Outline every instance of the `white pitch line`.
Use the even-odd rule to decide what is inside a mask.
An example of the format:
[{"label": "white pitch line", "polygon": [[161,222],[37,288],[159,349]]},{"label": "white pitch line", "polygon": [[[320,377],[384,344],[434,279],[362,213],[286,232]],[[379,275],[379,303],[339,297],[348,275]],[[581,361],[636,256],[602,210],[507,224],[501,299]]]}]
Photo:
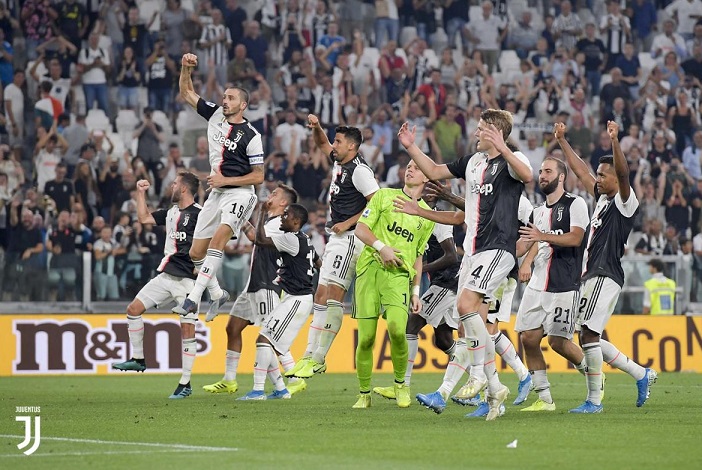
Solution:
[{"label": "white pitch line", "polygon": [[[140,451],[136,450],[132,451],[116,451],[94,452],[79,452],[57,453],[33,453],[30,458],[37,457],[52,457],[75,456],[106,455],[115,455],[138,454],[172,453],[178,453],[197,452],[193,450],[183,449],[166,449],[162,450],[146,450]],[[20,453],[18,454],[12,454],[0,455],[0,458],[7,457],[30,457]]]},{"label": "white pitch line", "polygon": [[[179,444],[154,443],[138,442],[112,441],[105,440],[83,439],[75,438],[53,437],[42,436],[41,440],[48,440],[68,442],[94,444],[113,445],[130,445],[148,447],[157,447],[172,449],[199,451],[218,451],[223,452],[234,451],[238,451],[238,448],[222,447],[199,446]],[[21,435],[10,435],[0,434],[0,438],[13,438],[22,439],[25,437]]]}]

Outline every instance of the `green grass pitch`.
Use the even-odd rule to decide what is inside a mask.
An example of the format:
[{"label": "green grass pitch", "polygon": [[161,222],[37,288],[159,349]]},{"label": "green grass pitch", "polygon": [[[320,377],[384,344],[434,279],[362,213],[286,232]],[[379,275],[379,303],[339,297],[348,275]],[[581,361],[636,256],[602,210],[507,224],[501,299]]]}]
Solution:
[{"label": "green grass pitch", "polygon": [[[351,410],[356,398],[357,382],[352,374],[328,374],[308,379],[308,389],[289,400],[258,402],[234,401],[253,386],[251,375],[239,376],[240,390],[234,395],[208,395],[200,386],[220,379],[216,376],[193,376],[194,395],[184,400],[168,400],[178,377],[146,374],[111,377],[66,377],[2,378],[0,400],[3,418],[0,428],[0,469],[85,469],[250,468],[361,468],[478,468],[482,469],[537,468],[699,468],[702,456],[702,374],[661,374],[648,402],[641,408],[635,408],[636,388],[632,378],[623,374],[609,374],[602,415],[569,415],[567,410],[580,404],[585,396],[584,378],[577,374],[554,374],[549,377],[558,409],[552,413],[522,413],[511,404],[517,387],[515,375],[504,374],[503,380],[512,390],[505,416],[492,423],[463,417],[475,408],[449,404],[442,415],[437,415],[414,402],[409,409],[398,409],[394,402],[374,395],[371,410]],[[23,456],[17,447],[24,433],[24,424],[15,420],[16,406],[40,406],[42,443],[33,456]],[[441,382],[440,374],[415,374],[411,393],[432,392]],[[375,375],[373,386],[391,384],[390,375]],[[518,440],[517,448],[506,448],[513,441]],[[532,393],[527,404],[536,399]]]}]

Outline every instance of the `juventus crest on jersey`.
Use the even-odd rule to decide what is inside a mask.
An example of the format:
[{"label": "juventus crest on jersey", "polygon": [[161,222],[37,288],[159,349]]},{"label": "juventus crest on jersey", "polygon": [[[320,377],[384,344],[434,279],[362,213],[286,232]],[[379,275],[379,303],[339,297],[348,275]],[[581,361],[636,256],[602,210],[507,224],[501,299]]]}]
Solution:
[{"label": "juventus crest on jersey", "polygon": [[[251,173],[253,165],[263,165],[264,157],[261,135],[246,119],[243,123],[231,124],[226,121],[221,107],[214,103],[199,99],[197,105],[197,112],[208,121],[208,127],[209,159],[212,171],[216,169],[224,176],[230,177],[241,176]],[[234,186],[227,186],[228,189]]]},{"label": "juventus crest on jersey", "polygon": [[[582,263],[582,246],[572,247],[566,247],[540,242],[538,254],[534,260],[534,269],[529,286],[538,291],[557,292],[564,292],[577,290],[580,284],[580,267]],[[586,230],[588,223],[588,212],[586,202],[580,197],[565,192],[560,199],[552,205],[543,203],[535,208],[532,216],[534,225],[542,232],[560,235],[570,232],[572,227],[576,226]]]}]

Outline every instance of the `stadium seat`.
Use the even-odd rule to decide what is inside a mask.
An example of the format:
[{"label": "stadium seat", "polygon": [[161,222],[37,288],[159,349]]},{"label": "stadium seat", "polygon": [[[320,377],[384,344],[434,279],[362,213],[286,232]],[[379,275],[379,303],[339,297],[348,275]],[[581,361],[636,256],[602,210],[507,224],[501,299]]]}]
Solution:
[{"label": "stadium seat", "polygon": [[482,15],[482,10],[480,5],[474,5],[469,7],[469,17],[471,22],[475,22],[479,21],[479,20]]},{"label": "stadium seat", "polygon": [[650,73],[657,64],[656,59],[652,58],[650,52],[639,52],[638,57],[641,65],[642,73],[642,78],[644,82],[647,79]]},{"label": "stadium seat", "polygon": [[417,31],[416,27],[410,26],[406,26],[408,27],[403,27],[400,33],[399,38],[399,46],[403,48],[407,46],[417,35]]},{"label": "stadium seat", "polygon": [[173,134],[173,128],[171,123],[169,119],[166,114],[162,111],[158,110],[154,110],[153,114],[153,118],[154,122],[162,127],[165,134],[167,141]]},{"label": "stadium seat", "polygon": [[504,73],[508,80],[511,72],[520,72],[520,60],[516,53],[516,51],[512,50],[503,50],[500,55],[498,62],[500,70]]},{"label": "stadium seat", "polygon": [[126,143],[131,140],[132,133],[139,121],[139,120],[136,114],[133,110],[120,110],[117,115],[116,122],[116,128],[118,133],[121,137],[121,140]]},{"label": "stadium seat", "polygon": [[98,130],[108,131],[112,128],[109,120],[104,111],[100,109],[90,109],[86,117],[86,125],[89,131]]},{"label": "stadium seat", "polygon": [[610,74],[603,74],[601,78],[600,88],[601,86],[601,88],[605,86],[606,84],[611,83],[612,79]]}]

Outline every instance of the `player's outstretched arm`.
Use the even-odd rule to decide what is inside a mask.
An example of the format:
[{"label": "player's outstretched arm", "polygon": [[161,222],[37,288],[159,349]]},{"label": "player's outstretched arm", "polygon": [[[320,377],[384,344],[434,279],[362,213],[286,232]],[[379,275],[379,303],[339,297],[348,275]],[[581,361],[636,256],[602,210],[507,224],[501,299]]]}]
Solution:
[{"label": "player's outstretched arm", "polygon": [[627,161],[622,151],[618,137],[619,127],[617,123],[613,121],[607,121],[607,132],[609,135],[612,143],[614,166],[619,185],[619,194],[624,202],[628,201],[631,190],[629,179],[629,169]]},{"label": "player's outstretched arm", "polygon": [[318,117],[312,114],[308,114],[308,127],[312,130],[314,139],[317,146],[325,155],[329,156],[332,150],[332,147],[324,130],[321,126]]},{"label": "player's outstretched arm", "polygon": [[398,197],[393,201],[394,211],[411,215],[415,215],[441,224],[450,225],[460,225],[464,223],[465,217],[465,213],[462,211],[434,211],[425,209],[419,206],[416,201],[404,199]]},{"label": "player's outstretched arm", "polygon": [[155,219],[149,211],[146,203],[146,199],[145,195],[150,187],[149,181],[145,180],[139,180],[136,185],[137,191],[135,196],[138,221],[142,224],[148,224],[157,225]]},{"label": "player's outstretched arm", "polygon": [[595,179],[589,169],[589,167],[575,152],[565,138],[566,128],[565,124],[561,123],[556,123],[554,126],[554,135],[565,156],[567,165],[576,175],[580,180],[588,193],[594,196],[595,194]]},{"label": "player's outstretched arm", "polygon": [[200,97],[194,90],[191,73],[197,66],[197,56],[194,54],[188,53],[183,55],[182,60],[182,66],[180,74],[179,83],[180,94],[184,101],[190,105],[193,108],[197,110],[197,104],[200,98]]},{"label": "player's outstretched arm", "polygon": [[529,183],[533,178],[533,173],[529,164],[519,159],[510,149],[506,144],[502,133],[494,124],[490,124],[486,129],[482,131],[482,139],[492,143],[495,148],[497,149],[507,162],[513,173],[518,179],[524,183]]},{"label": "player's outstretched arm", "polygon": [[423,153],[415,143],[416,125],[409,129],[409,125],[406,121],[401,127],[398,133],[398,138],[400,142],[406,149],[409,155],[418,166],[423,173],[431,180],[436,180],[448,178],[453,178],[454,176],[449,170],[446,164],[436,164],[430,157]]}]

